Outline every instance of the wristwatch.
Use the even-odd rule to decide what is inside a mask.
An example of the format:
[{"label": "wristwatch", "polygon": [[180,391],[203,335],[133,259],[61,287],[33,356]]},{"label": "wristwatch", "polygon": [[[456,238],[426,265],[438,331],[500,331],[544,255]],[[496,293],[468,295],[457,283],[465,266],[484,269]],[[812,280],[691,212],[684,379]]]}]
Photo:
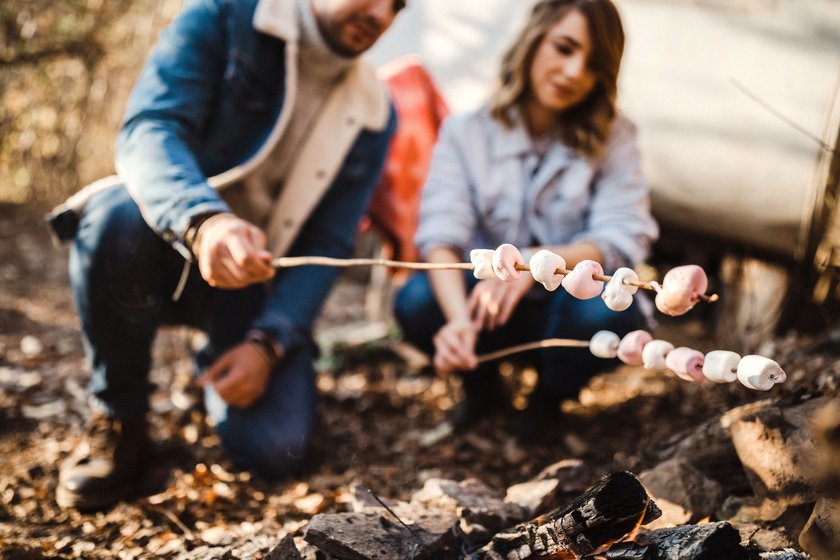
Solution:
[{"label": "wristwatch", "polygon": [[276,365],[284,355],[284,350],[282,345],[271,335],[260,329],[250,329],[245,336],[245,341],[255,345],[265,354],[272,366]]}]

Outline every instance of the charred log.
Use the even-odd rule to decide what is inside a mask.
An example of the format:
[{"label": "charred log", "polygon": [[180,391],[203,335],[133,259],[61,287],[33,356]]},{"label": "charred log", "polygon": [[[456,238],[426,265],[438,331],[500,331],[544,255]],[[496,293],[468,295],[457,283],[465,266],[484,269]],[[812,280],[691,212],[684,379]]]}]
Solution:
[{"label": "charred log", "polygon": [[746,560],[748,556],[746,549],[740,545],[740,534],[729,523],[720,522],[698,525],[687,525],[659,530],[639,535],[634,542],[626,542],[613,545],[605,554],[598,556],[607,560]]},{"label": "charred log", "polygon": [[657,518],[662,513],[650,499],[641,483],[630,472],[619,472],[605,476],[568,506],[526,523],[521,524],[495,535],[490,543],[472,557],[476,560],[522,560],[533,557],[568,554],[579,556],[592,553],[604,544],[614,541],[625,535],[641,523],[647,523]]}]

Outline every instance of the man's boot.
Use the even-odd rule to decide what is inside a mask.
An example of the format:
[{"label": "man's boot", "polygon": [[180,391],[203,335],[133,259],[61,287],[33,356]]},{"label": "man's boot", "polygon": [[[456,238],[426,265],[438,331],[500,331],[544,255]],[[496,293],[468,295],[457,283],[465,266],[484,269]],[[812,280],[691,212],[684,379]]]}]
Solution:
[{"label": "man's boot", "polygon": [[148,425],[144,415],[121,419],[110,418],[103,415],[97,415],[91,420],[86,437],[60,467],[56,497],[58,505],[64,508],[75,508],[83,510],[92,510],[108,508],[134,493],[146,467],[151,453],[151,445],[148,433]]}]

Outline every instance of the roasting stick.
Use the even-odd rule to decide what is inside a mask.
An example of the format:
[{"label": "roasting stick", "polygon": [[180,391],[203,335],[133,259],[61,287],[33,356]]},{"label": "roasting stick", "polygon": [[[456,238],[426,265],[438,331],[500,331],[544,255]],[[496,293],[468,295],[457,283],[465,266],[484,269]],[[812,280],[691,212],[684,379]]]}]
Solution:
[{"label": "roasting stick", "polygon": [[551,338],[509,347],[477,356],[478,363],[482,363],[495,360],[509,355],[536,349],[561,347],[576,348],[588,348],[590,343],[587,341],[557,338]]},{"label": "roasting stick", "polygon": [[471,263],[426,263],[397,261],[388,259],[356,258],[341,259],[337,258],[316,256],[301,256],[297,257],[280,257],[272,259],[271,266],[275,268],[287,268],[310,265],[346,268],[360,266],[381,266],[417,270],[442,270],[446,269],[461,270],[473,270],[475,266]]},{"label": "roasting stick", "polygon": [[[475,266],[471,263],[430,263],[397,261],[388,259],[358,258],[341,259],[337,258],[316,256],[299,256],[297,257],[280,257],[272,259],[271,266],[275,268],[287,268],[313,265],[346,268],[360,266],[381,266],[417,270],[474,270]],[[635,286],[647,290],[656,291],[652,283],[639,281],[625,281],[626,284]],[[707,302],[716,302],[719,298],[717,294],[707,295],[703,294],[699,297]],[[593,275],[593,280],[609,282],[612,277],[603,275]],[[515,265],[516,270],[530,272],[530,267],[526,265]],[[558,268],[554,273],[566,275],[572,271],[562,268]]]}]

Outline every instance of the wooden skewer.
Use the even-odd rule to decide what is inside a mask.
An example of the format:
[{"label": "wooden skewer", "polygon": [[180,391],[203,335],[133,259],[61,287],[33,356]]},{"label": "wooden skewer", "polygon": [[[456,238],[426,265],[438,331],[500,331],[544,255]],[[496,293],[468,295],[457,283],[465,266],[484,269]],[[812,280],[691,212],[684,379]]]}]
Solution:
[{"label": "wooden skewer", "polygon": [[359,258],[342,259],[316,256],[302,256],[298,257],[280,257],[272,259],[271,266],[277,268],[286,268],[311,265],[328,266],[346,268],[358,266],[382,266],[418,270],[443,270],[447,269],[462,270],[473,270],[474,266],[470,263],[428,263],[408,262],[385,259]]},{"label": "wooden skewer", "polygon": [[537,349],[557,347],[582,348],[588,348],[590,341],[584,341],[571,339],[551,338],[534,342],[517,345],[477,356],[478,363],[482,363],[490,361],[516,353]]},{"label": "wooden skewer", "polygon": [[[474,270],[475,266],[471,263],[429,263],[397,261],[388,259],[356,258],[343,259],[317,256],[301,256],[297,257],[280,257],[272,259],[271,266],[275,268],[287,268],[312,265],[346,268],[360,266],[381,266],[417,270]],[[625,281],[625,284],[652,291],[656,290],[650,283],[639,281]],[[716,302],[719,298],[717,294],[705,295],[698,296],[706,302]],[[609,282],[613,277],[602,275],[593,275],[593,279],[598,281]],[[555,269],[555,274],[569,275],[572,271],[563,268]],[[515,265],[515,270],[530,272],[530,267],[526,265]]]}]

